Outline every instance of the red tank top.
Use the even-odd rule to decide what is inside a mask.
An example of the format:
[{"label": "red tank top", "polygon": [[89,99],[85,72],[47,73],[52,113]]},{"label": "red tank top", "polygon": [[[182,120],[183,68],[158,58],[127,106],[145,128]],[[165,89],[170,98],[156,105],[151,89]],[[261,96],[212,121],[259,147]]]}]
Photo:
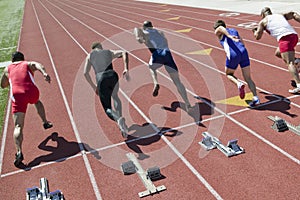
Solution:
[{"label": "red tank top", "polygon": [[8,75],[12,91],[13,94],[19,93],[23,93],[28,90],[32,87],[36,87],[33,79],[34,75],[28,65],[28,62],[24,61],[16,63],[14,63],[10,64],[8,67]]}]

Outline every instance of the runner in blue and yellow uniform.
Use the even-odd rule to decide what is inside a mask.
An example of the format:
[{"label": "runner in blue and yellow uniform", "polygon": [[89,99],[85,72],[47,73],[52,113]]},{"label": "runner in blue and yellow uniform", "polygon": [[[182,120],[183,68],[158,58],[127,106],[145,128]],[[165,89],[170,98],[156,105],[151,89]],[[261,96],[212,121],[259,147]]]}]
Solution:
[{"label": "runner in blue and yellow uniform", "polygon": [[259,99],[256,92],[256,88],[255,84],[251,78],[250,69],[250,62],[247,50],[242,39],[239,35],[238,30],[231,28],[226,28],[226,23],[222,20],[217,20],[214,25],[215,33],[224,49],[226,54],[226,67],[225,71],[228,78],[230,80],[237,85],[239,92],[240,99],[244,99],[245,95],[244,87],[245,87],[243,83],[234,76],[234,73],[238,66],[240,65],[244,79],[247,83],[249,88],[253,94],[253,101],[249,104],[250,108],[260,103]]}]

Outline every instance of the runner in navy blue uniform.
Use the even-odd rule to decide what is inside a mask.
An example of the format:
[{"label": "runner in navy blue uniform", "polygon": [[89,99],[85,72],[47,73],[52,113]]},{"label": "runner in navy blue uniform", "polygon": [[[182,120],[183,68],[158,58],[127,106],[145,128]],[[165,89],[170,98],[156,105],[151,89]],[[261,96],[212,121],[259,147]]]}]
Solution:
[{"label": "runner in navy blue uniform", "polygon": [[244,87],[245,87],[243,83],[234,76],[234,73],[238,66],[240,65],[244,79],[247,83],[249,88],[253,95],[253,101],[249,104],[250,108],[260,103],[259,99],[256,92],[256,88],[255,84],[251,78],[250,69],[250,62],[247,50],[237,30],[232,28],[226,28],[226,23],[222,20],[217,20],[214,25],[215,33],[224,49],[226,54],[226,67],[225,71],[228,78],[230,80],[237,85],[239,92],[240,99],[244,99],[245,95]]},{"label": "runner in navy blue uniform", "polygon": [[187,112],[190,110],[191,106],[187,96],[186,88],[182,83],[179,77],[178,70],[171,53],[170,49],[169,49],[167,40],[162,31],[155,29],[150,21],[145,21],[143,25],[143,31],[139,28],[135,28],[135,35],[138,42],[143,43],[148,47],[152,55],[149,62],[149,67],[152,77],[154,85],[153,96],[157,96],[160,88],[157,78],[157,72],[156,70],[164,65],[166,70],[169,74],[170,77],[177,88],[178,91],[185,103],[185,108]]},{"label": "runner in navy blue uniform", "polygon": [[[92,44],[92,51],[88,55],[86,59],[84,70],[84,74],[86,79],[91,86],[99,97],[102,105],[108,117],[112,120],[116,121],[121,131],[123,137],[127,139],[128,128],[126,124],[125,125],[125,120],[122,116],[122,105],[120,100],[118,96],[119,86],[119,78],[117,73],[113,69],[112,62],[114,58],[123,58],[124,62],[124,68],[123,75],[128,76],[128,56],[127,52],[120,50],[104,50],[100,42],[96,42]],[[89,73],[91,69],[93,67],[96,77],[97,87],[93,82]],[[115,110],[112,109],[112,103],[111,98],[113,101]]]}]

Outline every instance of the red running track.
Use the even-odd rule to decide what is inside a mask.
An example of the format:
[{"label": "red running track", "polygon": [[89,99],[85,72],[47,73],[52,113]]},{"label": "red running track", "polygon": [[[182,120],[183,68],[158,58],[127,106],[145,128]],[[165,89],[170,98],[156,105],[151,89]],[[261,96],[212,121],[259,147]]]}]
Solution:
[{"label": "red running track", "polygon": [[[64,193],[66,199],[140,199],[138,193],[146,189],[137,174],[124,176],[120,168],[121,164],[127,161],[126,153],[133,152],[144,169],[156,166],[160,167],[163,178],[153,183],[157,186],[165,185],[167,190],[144,198],[147,199],[299,199],[300,161],[299,136],[290,131],[279,133],[270,128],[273,122],[266,118],[270,116],[278,116],[297,126],[299,119],[300,100],[298,95],[290,95],[288,91],[291,78],[283,62],[273,56],[276,46],[276,40],[265,34],[260,42],[255,40],[249,28],[240,25],[258,22],[259,16],[244,14],[224,16],[226,12],[196,8],[117,0],[112,1],[92,0],[87,1],[75,0],[27,0],[20,38],[19,48],[25,55],[27,60],[35,60],[44,64],[53,81],[49,86],[38,73],[35,77],[41,92],[41,98],[46,108],[47,116],[54,124],[52,130],[44,131],[33,106],[29,106],[25,121],[23,151],[27,168],[18,169],[13,166],[14,152],[12,119],[9,112],[1,141],[1,172],[0,187],[1,199],[25,199],[26,188],[39,186],[39,178],[46,177],[49,181],[51,191],[58,189]],[[93,41],[101,41],[105,48],[124,49],[130,53],[130,82],[121,78],[122,62],[117,60],[113,63],[120,76],[120,97],[123,103],[123,113],[130,128],[130,138],[124,141],[116,125],[104,113],[98,99],[84,79],[82,72],[82,63]],[[225,20],[228,26],[237,28],[244,39],[251,58],[251,71],[258,90],[262,105],[253,110],[246,107],[246,102],[252,99],[248,94],[245,100],[238,100],[235,86],[227,80],[223,72],[225,55],[212,30],[213,23],[220,18]],[[193,106],[193,112],[189,115],[181,108],[184,104],[163,68],[159,70],[159,80],[161,89],[158,97],[152,98],[152,82],[146,65],[150,55],[147,49],[136,42],[132,34],[133,28],[141,25],[144,20],[151,20],[155,26],[165,31],[179,69],[182,81],[188,87],[188,96]],[[225,143],[231,139],[238,138],[240,146],[245,149],[247,153],[228,158],[217,150],[207,152],[198,144],[204,131],[208,131]],[[59,138],[56,142],[48,137],[57,132]],[[220,102],[231,98],[235,99],[233,104]],[[292,22],[299,34],[300,27]],[[241,78],[241,72],[237,69],[236,76]],[[299,57],[299,46],[296,53]],[[157,134],[160,130],[164,135]],[[194,96],[202,97],[197,100]]]}]

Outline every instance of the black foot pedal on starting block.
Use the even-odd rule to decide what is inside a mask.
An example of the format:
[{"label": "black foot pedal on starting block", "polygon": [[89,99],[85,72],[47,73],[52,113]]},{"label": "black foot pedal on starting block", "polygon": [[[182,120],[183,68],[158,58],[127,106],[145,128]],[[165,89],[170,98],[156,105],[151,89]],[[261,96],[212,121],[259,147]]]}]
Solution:
[{"label": "black foot pedal on starting block", "polygon": [[213,136],[211,135],[207,132],[204,132],[202,133],[203,137],[202,141],[198,143],[204,148],[204,149],[208,151],[213,149],[217,147],[217,146],[212,140]]},{"label": "black foot pedal on starting block", "polygon": [[160,168],[156,166],[148,169],[147,170],[147,177],[151,179],[152,181],[160,179],[162,176],[160,170]]},{"label": "black foot pedal on starting block", "polygon": [[136,173],[136,167],[133,162],[133,161],[130,160],[130,161],[123,163],[122,162],[121,168],[123,172],[124,175],[128,175]]}]

